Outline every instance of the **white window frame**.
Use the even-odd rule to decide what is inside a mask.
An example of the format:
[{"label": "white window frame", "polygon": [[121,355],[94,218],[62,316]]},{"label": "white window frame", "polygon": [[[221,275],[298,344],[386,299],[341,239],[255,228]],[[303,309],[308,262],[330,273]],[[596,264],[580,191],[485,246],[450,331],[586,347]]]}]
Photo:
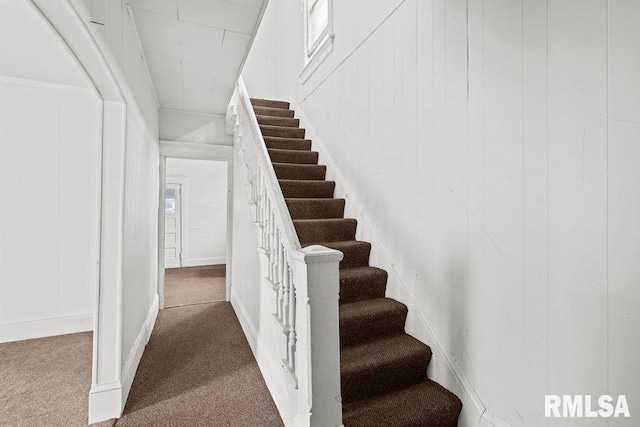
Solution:
[{"label": "white window frame", "polygon": [[326,26],[315,41],[310,46],[309,35],[309,15],[308,13],[311,0],[301,0],[301,7],[303,15],[304,27],[304,45],[305,57],[304,68],[299,77],[305,82],[313,73],[333,49],[333,42],[335,37],[333,33],[333,0],[327,0],[328,4],[328,21]]}]

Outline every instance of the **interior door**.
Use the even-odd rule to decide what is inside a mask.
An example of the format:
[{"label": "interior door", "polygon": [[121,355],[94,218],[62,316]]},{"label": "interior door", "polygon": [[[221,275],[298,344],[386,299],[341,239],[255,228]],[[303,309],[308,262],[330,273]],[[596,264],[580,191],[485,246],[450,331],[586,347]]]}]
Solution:
[{"label": "interior door", "polygon": [[181,228],[181,206],[181,184],[167,183],[165,187],[165,268],[181,268],[182,243]]}]

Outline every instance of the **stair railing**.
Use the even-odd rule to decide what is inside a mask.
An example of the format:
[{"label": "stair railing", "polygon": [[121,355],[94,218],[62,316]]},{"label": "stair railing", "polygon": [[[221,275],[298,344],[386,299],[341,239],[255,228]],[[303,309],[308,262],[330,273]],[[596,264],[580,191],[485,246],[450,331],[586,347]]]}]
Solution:
[{"label": "stair railing", "polygon": [[273,319],[272,325],[283,339],[274,346],[279,354],[271,355],[280,362],[287,389],[287,399],[274,399],[277,405],[289,405],[279,409],[281,414],[293,413],[292,424],[299,426],[316,426],[329,427],[342,425],[342,410],[340,392],[339,333],[338,331],[339,264],[343,256],[341,252],[321,246],[311,246],[302,248],[276,175],[244,82],[241,77],[232,98],[227,120],[233,128],[235,155],[239,156],[243,168],[248,202],[258,234],[261,274],[264,284],[274,292],[270,307]]}]

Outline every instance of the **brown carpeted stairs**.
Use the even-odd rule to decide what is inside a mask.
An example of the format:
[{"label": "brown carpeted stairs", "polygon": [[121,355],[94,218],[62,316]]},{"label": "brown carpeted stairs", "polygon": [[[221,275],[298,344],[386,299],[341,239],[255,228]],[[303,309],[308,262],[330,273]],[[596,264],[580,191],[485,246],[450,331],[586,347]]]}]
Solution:
[{"label": "brown carpeted stairs", "polygon": [[385,270],[369,266],[370,243],[356,240],[356,219],[344,218],[345,199],[333,198],[335,182],[325,180],[326,166],[318,164],[318,153],[311,150],[311,141],[305,138],[305,129],[301,128],[288,102],[252,99],[252,103],[273,165],[302,246],[318,244],[344,252],[344,258],[340,264],[340,296],[339,321],[341,352],[341,378],[344,426],[426,426],[443,427],[456,426],[462,406],[461,401],[451,392],[427,378],[427,369],[432,354],[429,347],[404,332],[407,306],[385,296],[387,274]]}]

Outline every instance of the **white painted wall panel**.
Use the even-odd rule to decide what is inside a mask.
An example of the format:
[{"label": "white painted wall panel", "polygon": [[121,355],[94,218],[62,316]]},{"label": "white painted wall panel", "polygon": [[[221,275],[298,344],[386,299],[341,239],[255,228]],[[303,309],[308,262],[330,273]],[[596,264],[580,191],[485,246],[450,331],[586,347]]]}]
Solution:
[{"label": "white painted wall panel", "polygon": [[225,134],[225,121],[224,116],[220,115],[191,113],[167,110],[160,110],[159,123],[159,136],[161,140],[185,142],[232,145],[232,137]]},{"label": "white painted wall panel", "polygon": [[[634,332],[640,326],[638,278],[640,198],[636,197],[640,166],[637,92],[640,85],[640,33],[635,29],[640,10],[633,1],[489,1],[399,0],[392,2],[335,2],[334,50],[305,84],[297,77],[304,68],[299,5],[271,1],[242,75],[251,96],[291,100],[309,136],[320,142],[321,162],[329,162],[328,178],[338,180],[337,195],[347,196],[347,214],[359,218],[358,237],[373,241],[372,263],[390,270],[388,293],[411,306],[407,330],[436,347],[429,374],[460,394],[465,405],[460,425],[475,425],[480,416],[513,425],[544,426],[544,394],[626,394],[630,402],[639,402],[640,390],[633,374],[640,370],[634,356],[640,344]],[[603,420],[549,420],[548,425],[603,425]],[[467,382],[466,389],[451,376],[455,369]],[[630,425],[629,420],[615,419],[609,425]]]},{"label": "white painted wall panel", "polygon": [[126,118],[126,132],[124,200],[123,270],[122,357],[121,369],[126,377],[123,381],[126,395],[137,366],[136,354],[140,355],[146,342],[144,323],[150,314],[157,291],[157,223],[159,176],[158,109],[158,105],[131,18],[125,0],[92,0],[90,6],[83,0],[74,0],[79,10],[90,9],[91,21],[87,23],[114,73],[127,101]]},{"label": "white painted wall panel", "polygon": [[[612,394],[628,394],[630,408],[640,408],[640,382],[631,380],[629,372],[640,372],[640,358],[635,356],[640,345],[640,336],[637,332],[637,318],[640,307],[637,294],[638,280],[640,276],[640,217],[637,207],[640,203],[640,193],[637,185],[640,180],[640,107],[638,95],[640,88],[640,73],[628,71],[640,69],[640,49],[630,47],[640,45],[640,29],[637,25],[640,14],[640,4],[634,1],[619,1],[610,4],[608,16],[608,60],[608,150],[607,154],[608,182],[608,306],[608,362],[609,368],[608,389]],[[632,418],[611,420],[610,426],[631,426],[635,423]]]},{"label": "white painted wall panel", "polygon": [[0,76],[0,139],[1,155],[0,178],[3,200],[0,216],[0,260],[0,340],[44,336],[55,333],[57,329],[48,329],[46,322],[22,336],[20,331],[25,322],[86,315],[90,326],[93,313],[98,261],[100,149],[101,133],[101,103],[91,91],[44,84],[37,82],[6,80]]}]

